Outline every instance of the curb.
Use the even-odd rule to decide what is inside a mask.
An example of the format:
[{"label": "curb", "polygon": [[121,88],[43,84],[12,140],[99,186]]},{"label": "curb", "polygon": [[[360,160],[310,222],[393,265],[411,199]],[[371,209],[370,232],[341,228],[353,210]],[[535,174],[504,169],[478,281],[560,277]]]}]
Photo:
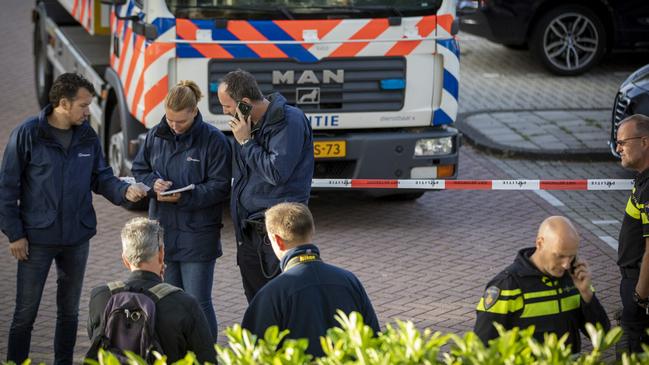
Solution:
[{"label": "curb", "polygon": [[[612,155],[610,149],[606,148],[598,149],[586,149],[580,148],[570,149],[549,149],[541,150],[518,147],[507,145],[497,142],[486,136],[479,130],[464,122],[464,120],[472,116],[481,114],[502,112],[554,111],[558,109],[551,109],[547,110],[517,110],[513,111],[501,110],[485,110],[459,114],[455,126],[461,131],[464,138],[473,146],[480,150],[496,155],[508,157],[551,160],[574,161],[617,161],[618,159]],[[582,109],[573,109],[576,110],[584,110]]]}]

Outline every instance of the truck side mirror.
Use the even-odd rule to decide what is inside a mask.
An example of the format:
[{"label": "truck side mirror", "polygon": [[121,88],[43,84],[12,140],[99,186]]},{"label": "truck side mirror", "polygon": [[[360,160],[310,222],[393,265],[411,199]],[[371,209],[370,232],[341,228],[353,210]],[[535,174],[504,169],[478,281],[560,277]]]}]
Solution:
[{"label": "truck side mirror", "polygon": [[134,21],[132,26],[133,28],[133,32],[139,35],[143,35],[147,40],[154,40],[158,35],[157,28],[152,24],[146,23],[139,21]]}]

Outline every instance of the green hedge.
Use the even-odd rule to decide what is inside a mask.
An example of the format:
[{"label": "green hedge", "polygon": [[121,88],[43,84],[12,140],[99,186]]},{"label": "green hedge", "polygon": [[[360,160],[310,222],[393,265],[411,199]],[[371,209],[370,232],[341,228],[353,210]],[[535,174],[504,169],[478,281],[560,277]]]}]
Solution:
[{"label": "green hedge", "polygon": [[[587,365],[605,364],[601,354],[612,347],[621,339],[622,332],[619,326],[606,333],[600,328],[588,324],[587,329],[592,345],[592,352],[573,355],[566,343],[567,335],[560,338],[553,334],[546,335],[543,344],[532,338],[533,327],[523,330],[515,329],[506,331],[499,327],[500,337],[491,341],[486,347],[472,331],[462,337],[452,334],[443,334],[429,330],[419,331],[412,322],[397,321],[394,325],[388,324],[380,336],[373,336],[372,329],[364,324],[360,314],[354,312],[348,316],[341,312],[335,317],[342,327],[329,329],[326,336],[320,339],[325,356],[316,359],[306,353],[307,339],[285,339],[289,331],[280,331],[274,326],[267,330],[262,340],[236,325],[226,330],[228,346],[215,345],[218,363],[223,365],[294,364],[340,365],[345,364],[381,365],[396,364],[403,365],[414,364],[479,365],[514,365],[523,364],[556,365],[570,364]],[[631,355],[623,354],[621,364],[649,364],[649,347],[643,347],[644,353]],[[120,365],[115,355],[102,351],[98,361],[85,360],[89,365]],[[185,358],[174,363],[180,365],[193,365],[198,363],[193,354],[189,352]],[[132,354],[128,354],[131,365],[144,365],[144,360]],[[155,365],[167,365],[166,358],[160,355]]]}]

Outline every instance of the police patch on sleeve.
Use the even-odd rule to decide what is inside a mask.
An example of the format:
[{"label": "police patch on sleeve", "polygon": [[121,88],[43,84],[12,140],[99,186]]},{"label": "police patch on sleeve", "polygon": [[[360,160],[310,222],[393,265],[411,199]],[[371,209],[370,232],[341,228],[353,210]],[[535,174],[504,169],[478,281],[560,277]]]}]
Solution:
[{"label": "police patch on sleeve", "polygon": [[483,299],[485,310],[487,310],[491,308],[497,301],[499,297],[500,293],[500,289],[495,286],[491,286],[486,289],[484,294]]}]

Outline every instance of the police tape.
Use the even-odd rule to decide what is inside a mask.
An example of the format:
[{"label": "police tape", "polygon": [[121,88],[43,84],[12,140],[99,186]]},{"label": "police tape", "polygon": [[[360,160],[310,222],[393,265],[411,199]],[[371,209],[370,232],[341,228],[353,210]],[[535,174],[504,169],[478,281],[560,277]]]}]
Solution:
[{"label": "police tape", "polygon": [[312,179],[312,188],[377,189],[405,189],[428,190],[563,190],[582,191],[613,190],[631,190],[633,186],[633,179],[592,179],[570,180],[525,180],[521,179],[499,180],[453,180],[431,179],[318,179]]}]

